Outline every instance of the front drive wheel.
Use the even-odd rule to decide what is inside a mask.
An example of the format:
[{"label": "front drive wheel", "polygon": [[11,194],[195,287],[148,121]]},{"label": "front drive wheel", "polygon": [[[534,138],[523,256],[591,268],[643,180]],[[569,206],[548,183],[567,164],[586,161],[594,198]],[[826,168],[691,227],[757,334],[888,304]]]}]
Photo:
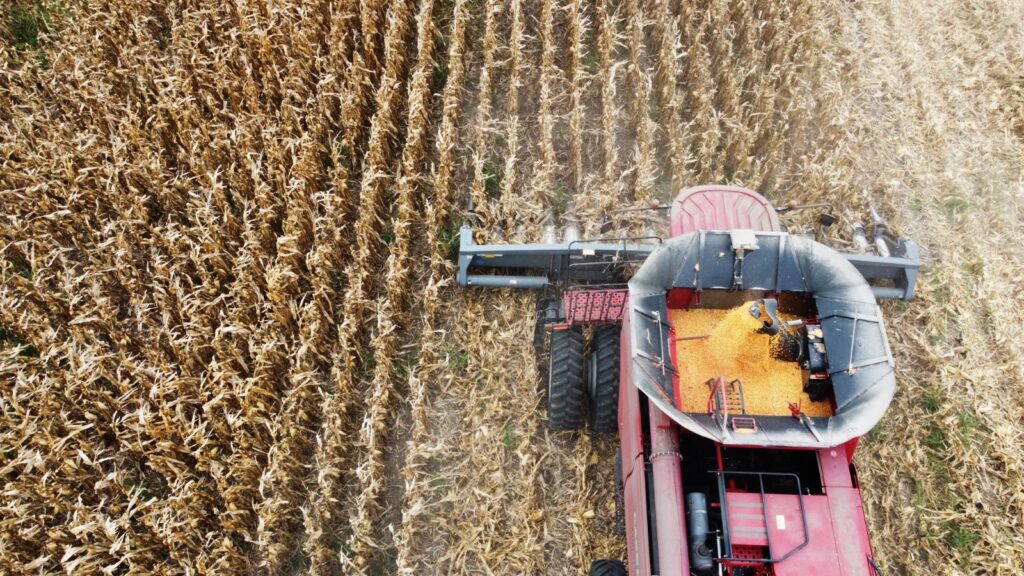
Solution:
[{"label": "front drive wheel", "polygon": [[615,432],[617,428],[619,377],[619,351],[621,327],[617,325],[603,325],[595,327],[593,349],[590,357],[588,386],[591,403],[591,427],[594,432]]},{"label": "front drive wheel", "polygon": [[584,424],[585,400],[583,332],[579,326],[552,330],[550,345],[550,359],[548,375],[548,410],[549,426],[556,430],[577,430]]},{"label": "front drive wheel", "polygon": [[589,576],[626,576],[627,572],[623,563],[617,560],[597,560],[592,563],[589,572]]}]

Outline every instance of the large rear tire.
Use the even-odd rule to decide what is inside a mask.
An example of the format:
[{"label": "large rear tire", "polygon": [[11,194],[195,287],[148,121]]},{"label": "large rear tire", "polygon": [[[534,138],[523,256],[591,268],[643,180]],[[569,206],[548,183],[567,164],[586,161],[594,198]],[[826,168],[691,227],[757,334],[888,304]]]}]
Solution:
[{"label": "large rear tire", "polygon": [[615,432],[617,428],[619,377],[619,365],[620,355],[619,351],[621,327],[617,325],[600,325],[595,328],[592,351],[589,366],[588,389],[591,402],[591,427],[594,432]]},{"label": "large rear tire", "polygon": [[592,562],[588,576],[627,576],[626,568],[623,563],[617,560],[597,560]]},{"label": "large rear tire", "polygon": [[584,424],[585,416],[584,352],[582,330],[578,326],[552,330],[550,342],[550,360],[548,374],[548,410],[549,426],[556,430],[577,430]]}]

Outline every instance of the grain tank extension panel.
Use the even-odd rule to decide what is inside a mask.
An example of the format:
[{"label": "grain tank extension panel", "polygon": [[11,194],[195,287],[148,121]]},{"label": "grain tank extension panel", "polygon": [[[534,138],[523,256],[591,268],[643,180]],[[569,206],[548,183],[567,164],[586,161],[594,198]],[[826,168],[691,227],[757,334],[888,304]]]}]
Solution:
[{"label": "grain tank extension panel", "polygon": [[[677,423],[687,429],[724,444],[817,448],[833,447],[865,434],[879,421],[893,398],[896,383],[883,320],[872,289],[857,268],[843,255],[808,238],[780,233],[746,232],[744,239],[728,232],[695,232],[672,238],[654,250],[629,282],[629,309],[634,383]],[[824,337],[836,405],[833,416],[807,419],[779,416],[759,417],[756,433],[736,436],[720,426],[711,415],[681,411],[674,389],[669,317],[666,296],[672,288],[685,288],[701,292],[711,290],[747,290],[804,294],[814,299]],[[734,250],[738,241],[749,242],[756,238],[757,250]]]}]

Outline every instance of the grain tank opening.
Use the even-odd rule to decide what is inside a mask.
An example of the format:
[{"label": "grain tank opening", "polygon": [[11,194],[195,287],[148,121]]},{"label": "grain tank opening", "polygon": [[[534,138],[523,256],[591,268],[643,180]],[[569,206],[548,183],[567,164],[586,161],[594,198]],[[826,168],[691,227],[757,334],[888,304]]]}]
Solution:
[{"label": "grain tank opening", "polygon": [[[629,283],[633,382],[684,429],[724,444],[816,448],[835,446],[868,432],[881,417],[895,392],[893,365],[879,308],[865,278],[840,254],[807,238],[772,232],[733,231],[729,232],[694,232],[671,239],[655,250]],[[790,345],[780,344],[780,337],[788,336]]]},{"label": "grain tank opening", "polygon": [[[796,410],[811,417],[825,417],[834,415],[833,397],[826,367],[818,358],[823,347],[816,338],[820,328],[813,299],[804,294],[789,293],[778,295],[768,292],[751,290],[734,292],[709,290],[701,293],[691,292],[689,297],[679,294],[669,296],[668,313],[671,325],[672,361],[676,369],[673,385],[677,404],[683,412],[700,414],[717,409],[736,416],[790,416]],[[766,301],[771,310],[765,311]]]}]

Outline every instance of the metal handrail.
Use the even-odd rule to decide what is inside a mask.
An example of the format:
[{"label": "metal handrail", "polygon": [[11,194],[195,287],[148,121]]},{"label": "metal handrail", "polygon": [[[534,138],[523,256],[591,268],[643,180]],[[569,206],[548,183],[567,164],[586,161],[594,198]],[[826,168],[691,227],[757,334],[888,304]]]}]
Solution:
[{"label": "metal handrail", "polygon": [[662,244],[664,239],[659,236],[633,236],[631,237],[603,237],[574,240],[568,243],[569,250],[572,250],[576,244],[587,244],[604,243],[609,244],[617,242],[621,242],[624,248],[629,241],[657,240],[658,244]]},{"label": "metal handrail", "polygon": [[671,330],[672,326],[662,318],[659,310],[649,311],[634,306],[633,310],[642,316],[657,323],[659,332],[658,334],[659,354],[657,358],[649,358],[650,354],[646,353],[642,350],[638,350],[636,354],[643,357],[647,357],[658,365],[663,375],[665,375],[667,370],[674,374],[678,373],[671,363],[671,351],[665,351],[665,333],[664,329],[666,326]]},{"label": "metal handrail", "polygon": [[719,424],[723,434],[728,435],[728,429],[729,409],[725,389],[724,391],[725,383],[724,377],[720,376],[708,380],[707,384],[712,388],[708,400],[708,407],[709,413]]},{"label": "metal handrail", "polygon": [[628,288],[628,282],[612,282],[614,283],[590,284],[575,284],[570,286],[567,290],[576,290],[580,291],[593,290],[612,290]]},{"label": "metal handrail", "polygon": [[[659,236],[636,236],[634,237],[601,237],[589,239],[581,239],[572,241],[567,244],[567,249],[569,256],[585,256],[586,245],[603,243],[607,245],[620,244],[622,252],[626,252],[629,242],[642,243],[649,240],[656,240],[659,245],[663,243],[663,239]],[[567,267],[571,270],[581,270],[606,268],[610,266],[620,266],[630,264],[642,264],[648,256],[619,259],[617,254],[615,260],[601,260],[586,262],[569,262]]]}]

